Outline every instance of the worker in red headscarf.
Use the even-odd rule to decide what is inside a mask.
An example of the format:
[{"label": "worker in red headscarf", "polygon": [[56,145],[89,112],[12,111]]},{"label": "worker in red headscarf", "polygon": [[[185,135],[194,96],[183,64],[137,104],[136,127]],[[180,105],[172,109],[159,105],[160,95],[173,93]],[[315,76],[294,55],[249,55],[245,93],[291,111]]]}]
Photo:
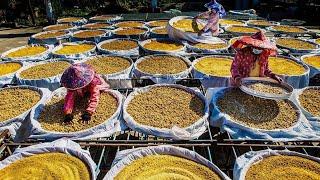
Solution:
[{"label": "worker in red headscarf", "polygon": [[247,77],[269,77],[278,81],[279,83],[282,82],[282,79],[276,75],[269,69],[268,62],[268,57],[271,55],[276,55],[277,51],[276,45],[268,40],[263,33],[260,31],[251,36],[244,36],[235,42],[232,46],[236,51],[236,54],[232,64],[231,69],[232,78],[231,82],[233,86],[240,86],[241,79]]},{"label": "worker in red headscarf", "polygon": [[204,33],[210,31],[212,31],[211,32],[213,36],[217,36],[219,33],[219,18],[220,18],[226,15],[225,9],[224,9],[222,5],[216,2],[216,0],[213,0],[209,3],[205,4],[205,7],[209,10],[205,12],[200,14],[193,19],[197,20],[199,18],[207,18],[208,20],[208,21],[204,28],[199,31],[198,34],[200,36]]},{"label": "worker in red headscarf", "polygon": [[73,115],[72,114],[75,102],[77,98],[82,98],[88,95],[89,99],[86,109],[81,116],[83,122],[88,122],[91,120],[91,116],[94,114],[97,107],[100,95],[100,91],[105,90],[109,88],[109,86],[99,75],[95,73],[94,69],[90,65],[83,63],[78,63],[80,64],[75,64],[66,69],[63,74],[61,78],[61,84],[67,89],[67,93],[65,97],[64,109],[63,109],[65,116],[63,123],[71,123],[73,119]]}]

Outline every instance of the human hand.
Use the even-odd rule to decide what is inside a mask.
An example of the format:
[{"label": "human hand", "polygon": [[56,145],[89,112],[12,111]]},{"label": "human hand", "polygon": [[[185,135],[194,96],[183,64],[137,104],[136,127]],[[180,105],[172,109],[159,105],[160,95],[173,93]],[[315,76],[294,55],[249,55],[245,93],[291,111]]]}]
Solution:
[{"label": "human hand", "polygon": [[275,80],[280,84],[283,82],[283,79],[275,75],[273,78]]},{"label": "human hand", "polygon": [[241,77],[236,77],[235,79],[235,83],[236,87],[240,87],[241,85]]},{"label": "human hand", "polygon": [[73,115],[72,114],[68,114],[66,115],[65,116],[63,122],[63,123],[67,124],[71,124],[73,119]]},{"label": "human hand", "polygon": [[204,32],[205,31],[201,30],[198,32],[198,36],[201,36]]},{"label": "human hand", "polygon": [[91,120],[91,116],[92,116],[89,112],[85,111],[81,116],[82,120],[82,122],[87,123]]}]

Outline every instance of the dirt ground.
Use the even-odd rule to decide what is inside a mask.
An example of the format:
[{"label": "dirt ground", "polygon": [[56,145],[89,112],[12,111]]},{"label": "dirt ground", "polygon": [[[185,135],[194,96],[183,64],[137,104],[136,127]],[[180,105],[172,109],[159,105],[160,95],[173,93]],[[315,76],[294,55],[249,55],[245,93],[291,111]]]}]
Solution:
[{"label": "dirt ground", "polygon": [[0,28],[0,54],[6,51],[16,47],[22,46],[27,44],[28,39],[31,35],[42,31],[42,27],[22,27],[20,28],[14,28],[16,29],[8,28]]}]

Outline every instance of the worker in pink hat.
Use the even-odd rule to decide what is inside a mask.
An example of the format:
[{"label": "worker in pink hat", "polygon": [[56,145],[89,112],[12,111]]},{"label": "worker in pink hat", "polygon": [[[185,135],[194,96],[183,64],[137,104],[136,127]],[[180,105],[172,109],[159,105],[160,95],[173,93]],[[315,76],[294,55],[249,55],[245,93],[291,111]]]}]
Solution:
[{"label": "worker in pink hat", "polygon": [[213,36],[217,36],[219,33],[219,19],[226,15],[225,9],[224,9],[222,5],[216,2],[216,0],[213,0],[205,5],[206,8],[208,8],[208,11],[205,12],[200,14],[193,19],[197,20],[199,18],[207,18],[208,20],[208,21],[204,28],[202,29],[198,32],[198,36],[200,36],[204,33],[208,32],[209,31],[211,32]]},{"label": "worker in pink hat", "polygon": [[268,40],[265,36],[263,32],[260,31],[251,36],[244,36],[240,38],[240,39],[233,43],[232,47],[236,50],[236,54],[231,67],[231,71],[232,77],[231,84],[234,86],[240,86],[241,79],[247,77],[269,77],[278,81],[279,83],[282,82],[282,79],[276,75],[269,69],[268,62],[268,57],[271,55],[277,55],[277,50],[276,45]]},{"label": "worker in pink hat", "polygon": [[94,113],[98,104],[101,90],[109,89],[109,86],[99,75],[95,73],[94,69],[90,65],[83,63],[78,63],[80,64],[75,64],[66,69],[63,74],[61,78],[61,84],[67,89],[67,93],[65,97],[64,109],[63,109],[65,116],[63,123],[71,123],[73,119],[73,115],[72,114],[76,98],[81,98],[85,96],[89,96],[89,99],[86,110],[83,113],[81,117],[84,122],[89,122],[91,119],[91,117]]}]

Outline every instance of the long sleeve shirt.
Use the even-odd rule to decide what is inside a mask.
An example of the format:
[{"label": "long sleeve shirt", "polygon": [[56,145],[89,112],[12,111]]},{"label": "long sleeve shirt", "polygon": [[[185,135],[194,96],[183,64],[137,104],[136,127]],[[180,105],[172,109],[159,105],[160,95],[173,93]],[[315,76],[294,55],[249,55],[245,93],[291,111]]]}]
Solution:
[{"label": "long sleeve shirt", "polygon": [[74,105],[76,98],[80,98],[85,96],[85,94],[89,94],[89,101],[87,106],[86,111],[92,114],[94,113],[97,107],[99,101],[100,95],[100,91],[109,88],[109,85],[97,74],[96,74],[90,84],[86,86],[83,88],[75,90],[68,90],[66,95],[65,98],[64,109],[63,109],[65,114],[71,114],[73,111]]},{"label": "long sleeve shirt", "polygon": [[218,35],[219,33],[219,15],[218,13],[214,13],[209,11],[205,11],[207,12],[202,13],[197,16],[197,18],[207,18],[208,20],[208,21],[204,28],[203,29],[204,32],[207,32],[209,29],[213,34],[214,35]]},{"label": "long sleeve shirt", "polygon": [[[261,54],[257,55],[252,53],[252,48],[248,47],[236,51],[237,52],[231,67],[232,80],[232,84],[234,84],[234,80],[238,77],[243,78],[253,76],[266,77],[275,78],[275,74],[269,69],[268,62],[268,58],[272,51],[265,49]],[[252,71],[257,71],[257,65],[259,69],[257,73],[252,73]]]}]

